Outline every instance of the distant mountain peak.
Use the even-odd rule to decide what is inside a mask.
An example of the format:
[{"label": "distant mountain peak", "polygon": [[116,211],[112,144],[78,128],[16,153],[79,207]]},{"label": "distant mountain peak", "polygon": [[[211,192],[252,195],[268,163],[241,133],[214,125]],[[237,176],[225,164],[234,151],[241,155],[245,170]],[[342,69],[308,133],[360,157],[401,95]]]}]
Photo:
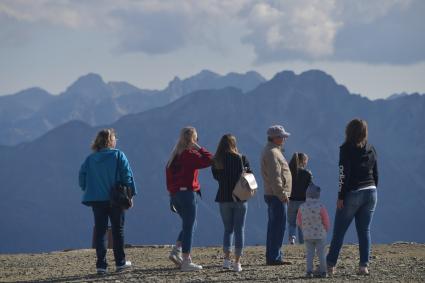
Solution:
[{"label": "distant mountain peak", "polygon": [[67,88],[66,92],[72,92],[70,93],[77,92],[82,92],[93,91],[101,89],[103,89],[107,86],[100,75],[93,73],[87,73],[89,74],[80,77],[70,86]]}]

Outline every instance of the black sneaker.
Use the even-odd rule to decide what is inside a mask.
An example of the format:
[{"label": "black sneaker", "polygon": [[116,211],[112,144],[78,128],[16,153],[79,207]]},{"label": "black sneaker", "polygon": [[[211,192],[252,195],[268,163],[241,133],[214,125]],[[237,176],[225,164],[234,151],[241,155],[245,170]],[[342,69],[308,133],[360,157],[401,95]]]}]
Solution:
[{"label": "black sneaker", "polygon": [[107,274],[107,269],[105,268],[106,269],[102,268],[97,268],[96,270],[98,275],[103,275]]},{"label": "black sneaker", "polygon": [[132,264],[131,265],[131,261],[126,261],[125,264],[124,264],[120,266],[116,266],[116,272],[120,272],[125,270],[131,268]]},{"label": "black sneaker", "polygon": [[314,277],[313,272],[309,271],[310,272],[306,272],[305,278],[313,278]]}]

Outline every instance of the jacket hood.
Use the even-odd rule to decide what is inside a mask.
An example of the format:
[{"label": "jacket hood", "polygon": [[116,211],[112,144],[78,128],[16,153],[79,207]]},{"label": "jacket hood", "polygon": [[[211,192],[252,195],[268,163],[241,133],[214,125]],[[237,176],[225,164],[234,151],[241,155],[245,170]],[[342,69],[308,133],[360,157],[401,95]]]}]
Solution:
[{"label": "jacket hood", "polygon": [[92,154],[92,157],[96,162],[101,163],[116,157],[118,150],[116,149],[103,149],[99,151]]}]

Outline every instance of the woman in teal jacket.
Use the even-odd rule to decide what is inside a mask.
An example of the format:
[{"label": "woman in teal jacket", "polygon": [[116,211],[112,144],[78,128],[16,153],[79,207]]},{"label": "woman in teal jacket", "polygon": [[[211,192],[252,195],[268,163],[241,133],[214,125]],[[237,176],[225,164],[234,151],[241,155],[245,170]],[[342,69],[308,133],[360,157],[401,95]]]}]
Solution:
[{"label": "woman in teal jacket", "polygon": [[97,135],[95,140],[92,145],[93,153],[88,156],[82,165],[79,172],[79,184],[83,192],[82,203],[92,207],[95,221],[95,236],[97,260],[96,265],[97,273],[102,274],[107,273],[106,251],[107,253],[105,238],[108,227],[108,219],[110,220],[112,228],[114,257],[117,271],[131,267],[131,262],[125,260],[124,245],[124,227],[125,211],[121,208],[110,205],[110,190],[118,181],[131,187],[135,196],[137,192],[133,176],[128,160],[123,152],[115,148],[117,139],[114,129],[103,129]]}]

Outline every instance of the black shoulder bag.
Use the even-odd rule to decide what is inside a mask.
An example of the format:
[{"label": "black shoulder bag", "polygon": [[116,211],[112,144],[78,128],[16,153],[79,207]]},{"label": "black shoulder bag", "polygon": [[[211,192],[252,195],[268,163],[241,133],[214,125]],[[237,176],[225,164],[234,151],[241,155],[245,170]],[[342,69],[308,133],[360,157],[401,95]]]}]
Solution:
[{"label": "black shoulder bag", "polygon": [[131,187],[127,185],[123,184],[119,181],[119,154],[117,157],[117,162],[115,178],[115,184],[111,189],[110,196],[110,200],[111,206],[120,207],[125,210],[130,208],[132,205],[131,200],[133,196],[133,192]]}]

